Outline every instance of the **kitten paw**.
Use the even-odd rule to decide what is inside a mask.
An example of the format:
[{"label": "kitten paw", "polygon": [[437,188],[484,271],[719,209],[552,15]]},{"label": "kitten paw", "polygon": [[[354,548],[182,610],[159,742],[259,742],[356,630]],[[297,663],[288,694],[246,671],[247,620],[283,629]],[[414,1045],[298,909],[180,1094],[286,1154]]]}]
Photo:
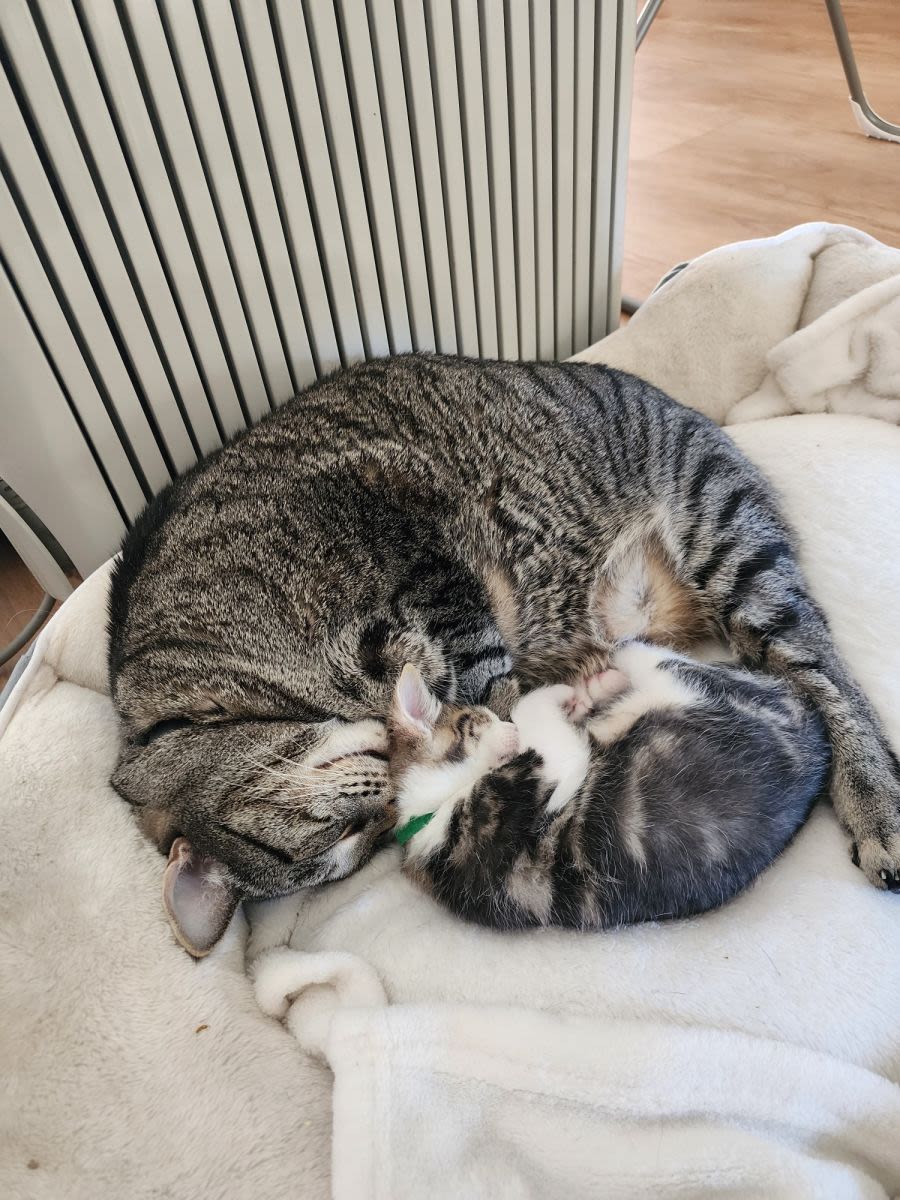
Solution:
[{"label": "kitten paw", "polygon": [[583,720],[592,710],[593,705],[587,693],[579,687],[574,687],[571,696],[562,705],[562,710],[569,721],[576,722]]},{"label": "kitten paw", "polygon": [[860,868],[875,887],[900,895],[900,831],[887,836],[884,840],[871,836],[851,843],[851,857],[854,864]]},{"label": "kitten paw", "polygon": [[628,682],[626,677],[621,671],[610,669],[584,677],[575,684],[573,694],[564,709],[570,720],[577,721],[582,719],[627,687]]}]

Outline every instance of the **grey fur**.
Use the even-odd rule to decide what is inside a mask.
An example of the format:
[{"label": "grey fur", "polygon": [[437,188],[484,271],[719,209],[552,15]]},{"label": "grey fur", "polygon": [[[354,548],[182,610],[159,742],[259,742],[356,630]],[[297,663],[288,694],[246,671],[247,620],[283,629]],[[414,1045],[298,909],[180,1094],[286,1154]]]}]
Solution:
[{"label": "grey fur", "polygon": [[[113,781],[165,848],[178,832],[224,865],[238,893],[266,897],[349,872],[369,855],[392,818],[390,787],[377,725],[347,726],[363,718],[384,718],[399,666],[412,660],[441,697],[509,708],[513,677],[526,687],[570,677],[587,660],[604,661],[607,635],[591,617],[587,586],[624,541],[652,538],[702,622],[721,631],[744,664],[781,676],[820,711],[833,747],[832,795],[838,816],[855,841],[858,861],[875,885],[900,888],[900,777],[873,710],[838,655],[796,562],[792,539],[767,483],[716,426],[634,377],[590,364],[513,364],[413,355],[362,364],[313,387],[164,491],[128,535],[112,586],[110,678],[125,745]],[[349,736],[367,753],[329,759],[330,748]]]}]

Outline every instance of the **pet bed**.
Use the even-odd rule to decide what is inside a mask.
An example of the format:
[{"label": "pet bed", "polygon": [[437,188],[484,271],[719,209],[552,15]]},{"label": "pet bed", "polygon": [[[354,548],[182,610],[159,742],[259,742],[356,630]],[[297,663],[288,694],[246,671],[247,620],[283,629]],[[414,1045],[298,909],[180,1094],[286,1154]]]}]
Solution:
[{"label": "pet bed", "polygon": [[[399,851],[387,851],[348,881],[251,909],[208,959],[196,964],[174,943],[159,903],[162,863],[107,782],[117,751],[117,728],[105,681],[105,614],[108,568],[100,568],[53,617],[0,713],[0,831],[6,855],[0,883],[0,1072],[0,1193],[16,1197],[406,1197],[645,1196],[888,1197],[900,1193],[900,898],[873,890],[851,863],[831,808],[821,807],[784,856],[750,891],[722,911],[684,922],[589,936],[551,930],[509,937],[463,925],[440,911],[399,874]],[[634,370],[720,421],[754,412],[786,414],[729,427],[729,433],[773,481],[801,538],[801,557],[839,645],[900,748],[900,429],[885,420],[900,403],[900,254],[842,227],[816,225],[706,254],[666,282],[632,321],[586,355]]]}]

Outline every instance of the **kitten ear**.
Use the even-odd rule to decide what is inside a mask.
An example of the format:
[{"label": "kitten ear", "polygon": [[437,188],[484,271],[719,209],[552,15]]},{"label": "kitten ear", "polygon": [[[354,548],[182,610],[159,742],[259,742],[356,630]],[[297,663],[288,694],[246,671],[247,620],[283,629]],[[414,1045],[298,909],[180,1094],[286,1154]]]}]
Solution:
[{"label": "kitten ear", "polygon": [[419,737],[430,734],[433,730],[441,711],[441,703],[428,687],[417,667],[411,663],[406,663],[399,676],[395,691],[393,709],[393,718],[397,726]]},{"label": "kitten ear", "polygon": [[184,837],[179,837],[172,844],[163,879],[163,903],[176,938],[188,953],[197,959],[207,955],[223,935],[240,900],[237,890],[227,877],[222,864],[212,857],[199,854]]}]

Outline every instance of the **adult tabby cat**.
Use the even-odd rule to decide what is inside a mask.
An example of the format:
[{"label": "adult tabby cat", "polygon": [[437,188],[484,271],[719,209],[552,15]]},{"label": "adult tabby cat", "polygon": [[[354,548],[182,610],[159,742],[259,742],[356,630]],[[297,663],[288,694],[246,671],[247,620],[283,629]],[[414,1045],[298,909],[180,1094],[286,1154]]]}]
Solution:
[{"label": "adult tabby cat", "polygon": [[406,841],[406,870],[459,916],[502,929],[558,924],[587,930],[699,913],[720,906],[748,885],[781,852],[806,818],[827,776],[828,749],[820,719],[780,680],[726,665],[702,663],[636,640],[613,650],[609,669],[573,685],[557,684],[525,694],[505,724],[487,709],[440,704],[411,663],[401,673],[388,722],[389,753],[401,823],[425,814],[431,819]]},{"label": "adult tabby cat", "polygon": [[822,612],[810,597],[776,501],[762,477],[714,424],[636,378],[593,364],[515,364],[413,354],[361,364],[314,386],[164,490],[131,529],[113,577],[110,611],[110,679],[125,744],[112,783],[138,810],[144,828],[164,850],[181,834],[170,868],[175,919],[201,895],[208,914],[192,934],[195,950],[214,942],[241,896],[272,896],[346,874],[362,863],[392,820],[383,722],[400,668],[413,661],[438,696],[510,711],[517,681],[527,688],[572,677],[590,659],[601,665],[617,629],[615,611],[597,620],[587,584],[617,570],[633,545],[645,546],[658,602],[645,638],[684,648],[713,629],[723,635],[741,662],[783,677],[822,714],[833,750],[831,791],[836,813],[853,838],[855,859],[876,886],[900,891],[900,770],[870,705],[835,650]]}]

